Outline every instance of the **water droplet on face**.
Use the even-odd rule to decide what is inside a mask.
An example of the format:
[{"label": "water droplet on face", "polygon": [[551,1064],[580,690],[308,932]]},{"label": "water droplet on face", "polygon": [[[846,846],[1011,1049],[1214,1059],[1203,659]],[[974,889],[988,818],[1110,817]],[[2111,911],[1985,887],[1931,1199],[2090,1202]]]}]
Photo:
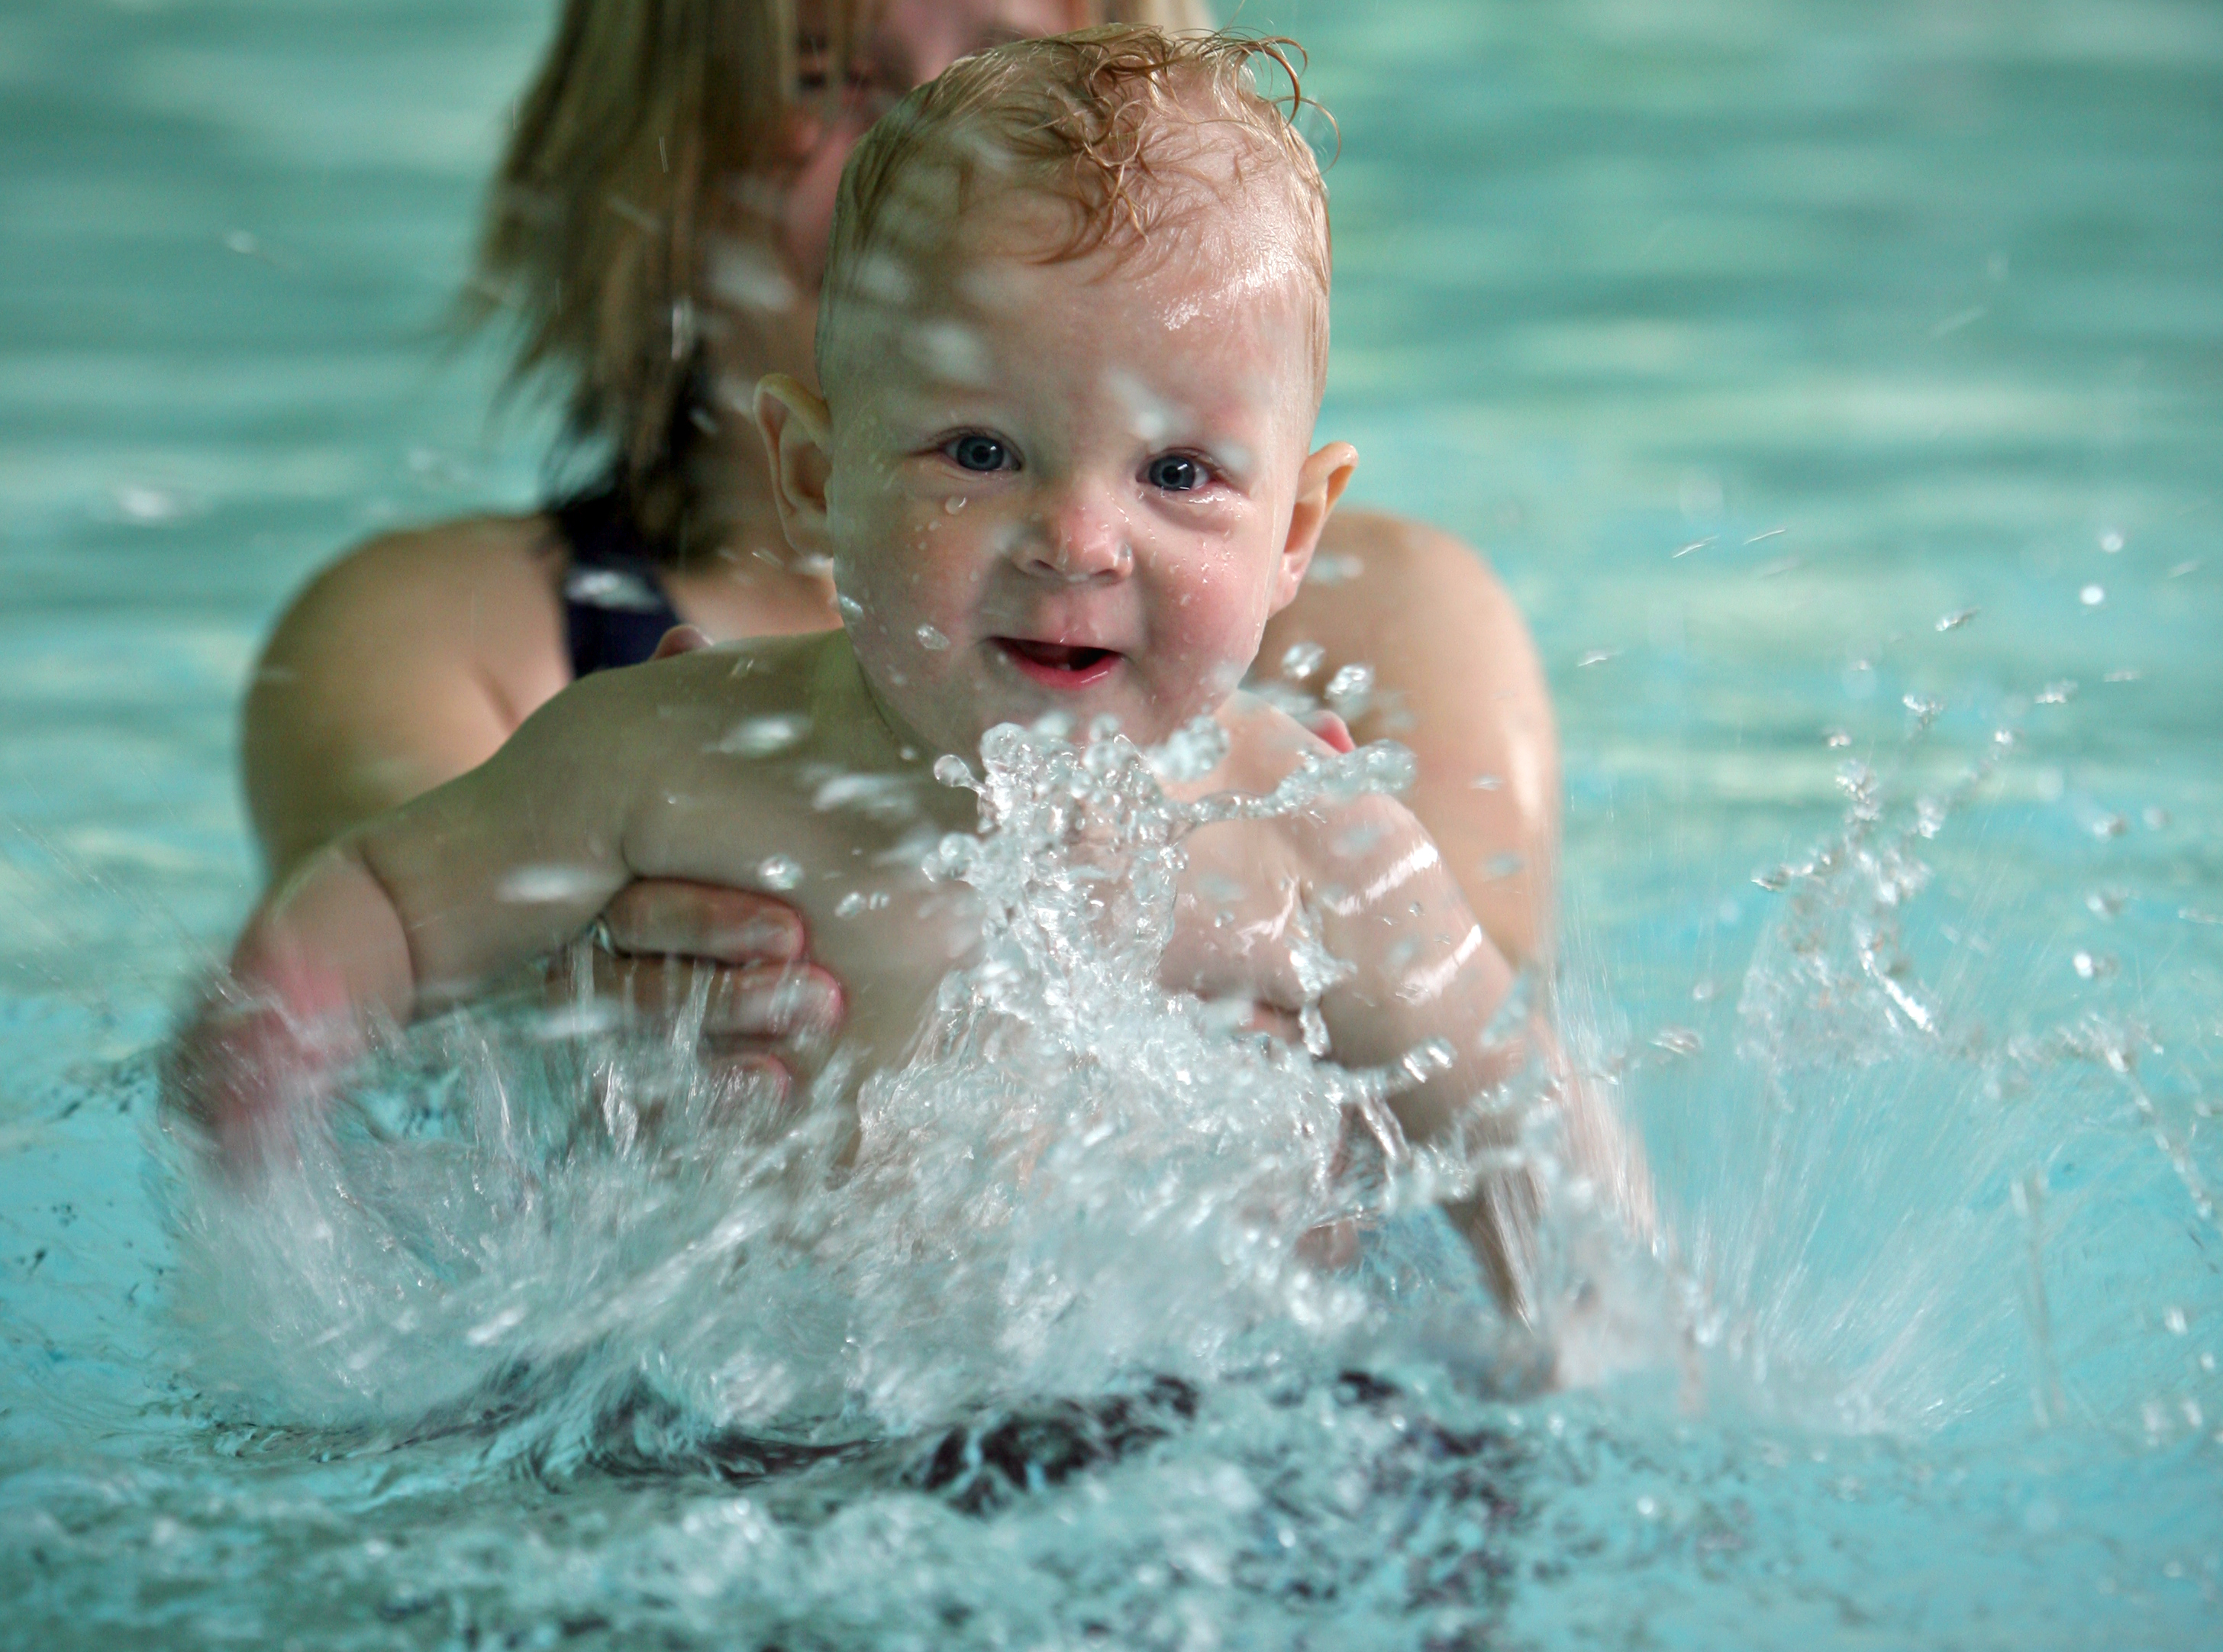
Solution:
[{"label": "water droplet on face", "polygon": [[929,652],[941,652],[948,650],[951,646],[949,638],[929,623],[923,623],[916,629],[915,635],[921,646]]},{"label": "water droplet on face", "polygon": [[773,855],[760,862],[757,869],[758,879],[765,889],[776,892],[782,892],[794,889],[803,881],[803,871],[799,862],[788,855]]},{"label": "water droplet on face", "polygon": [[967,496],[952,495],[944,501],[943,510],[947,514],[954,516],[963,511],[970,501]]},{"label": "water droplet on face", "polygon": [[1290,681],[1301,682],[1318,671],[1326,659],[1326,651],[1321,646],[1312,642],[1299,642],[1286,650],[1280,662],[1281,675]]},{"label": "water droplet on face", "polygon": [[2080,591],[2079,599],[2082,605],[2090,608],[2095,608],[2103,604],[2107,598],[2104,587],[2097,583],[2086,584]]},{"label": "water droplet on face", "polygon": [[835,604],[845,623],[853,624],[863,617],[865,611],[861,604],[846,594],[836,596]]}]

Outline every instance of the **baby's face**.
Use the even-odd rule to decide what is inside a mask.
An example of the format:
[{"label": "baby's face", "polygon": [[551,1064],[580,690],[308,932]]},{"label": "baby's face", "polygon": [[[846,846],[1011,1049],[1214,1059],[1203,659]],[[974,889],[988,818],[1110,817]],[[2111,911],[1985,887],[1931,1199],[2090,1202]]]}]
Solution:
[{"label": "baby's face", "polygon": [[971,210],[928,269],[911,269],[904,300],[842,325],[838,367],[829,367],[831,459],[823,527],[855,653],[891,719],[935,748],[969,753],[989,727],[1062,710],[1080,724],[1109,713],[1133,739],[1153,743],[1225,700],[1250,665],[1268,618],[1296,593],[1318,527],[1300,496],[1332,498],[1350,469],[1347,447],[1307,454],[1316,403],[1300,267],[1264,211],[1219,210],[1208,236],[1182,236],[1161,260],[1104,249],[1076,260],[1040,261],[1068,224],[1059,205],[1014,190]]}]

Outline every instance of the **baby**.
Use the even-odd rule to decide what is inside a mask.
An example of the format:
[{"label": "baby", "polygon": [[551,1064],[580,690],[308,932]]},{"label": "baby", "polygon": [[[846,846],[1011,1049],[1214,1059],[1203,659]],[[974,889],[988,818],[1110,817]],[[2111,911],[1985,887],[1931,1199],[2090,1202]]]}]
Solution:
[{"label": "baby", "polygon": [[[255,912],[232,958],[234,983],[185,1035],[172,1092],[236,1163],[255,1159],[269,1123],[359,1050],[379,1017],[406,1021],[571,938],[632,879],[656,876],[774,890],[805,916],[816,955],[850,990],[847,1036],[861,1071],[903,1060],[939,980],[977,943],[973,909],[920,872],[922,842],[976,827],[976,798],[934,778],[938,759],[974,760],[990,728],[1061,712],[1080,729],[1105,716],[1146,747],[1207,716],[1227,736],[1219,768],[1179,793],[1265,792],[1326,743],[1238,686],[1270,615],[1291,600],[1357,456],[1345,443],[1311,449],[1326,356],[1329,241],[1322,180],[1308,148],[1250,79],[1255,41],[1116,28],[997,47],[910,94],[861,142],[842,180],[816,350],[823,396],[779,375],[757,387],[754,406],[787,538],[830,567],[846,627],[830,634],[665,651],[653,664],[586,678],[548,703],[482,767],[359,829],[307,864]],[[1479,1037],[1510,978],[1416,820],[1389,798],[1328,798],[1282,819],[1220,822],[1194,832],[1166,984],[1288,1014],[1316,1006],[1338,1062],[1382,1065],[1440,1038],[1452,1055],[1392,1106],[1410,1137],[1490,1139],[1474,1100],[1492,1077]],[[1521,1197],[1499,1192],[1456,1210],[1502,1296],[1515,1298]],[[1350,968],[1311,1006],[1295,959],[1307,931]]]}]

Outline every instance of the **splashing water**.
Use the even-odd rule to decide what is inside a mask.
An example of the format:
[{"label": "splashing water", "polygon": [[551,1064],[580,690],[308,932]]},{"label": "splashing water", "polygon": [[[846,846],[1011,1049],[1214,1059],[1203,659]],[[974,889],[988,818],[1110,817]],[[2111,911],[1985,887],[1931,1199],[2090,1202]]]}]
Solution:
[{"label": "splashing water", "polygon": [[[1211,821],[1283,813],[1328,791],[1381,790],[1405,781],[1410,760],[1386,747],[1304,767],[1270,798],[1172,801],[1158,778],[1198,779],[1217,764],[1225,738],[1207,722],[1149,755],[1106,729],[1081,744],[1007,725],[985,741],[979,791],[985,832],[944,841],[929,872],[970,886],[986,909],[980,961],[947,980],[910,1061],[864,1080],[851,1127],[839,1094],[857,1077],[839,1051],[803,1111],[696,1062],[690,1025],[660,1044],[631,1044],[580,1005],[553,1014],[455,1016],[420,1033],[254,1201],[198,1183],[179,1208],[185,1277],[175,1295],[202,1338],[199,1380],[250,1414],[391,1429],[497,1417],[510,1445],[548,1461],[592,1451],[593,1431],[653,1400],[677,1438],[739,1429],[813,1445],[911,1432],[991,1402],[1115,1391],[1124,1382],[1206,1384],[1335,1349],[1367,1316],[1364,1289],[1300,1258],[1304,1235],[1337,1222],[1372,1221],[1463,1186],[1456,1163],[1406,1148],[1383,1102],[1395,1074],[1347,1071],[1243,1027],[1249,1006],[1211,1005],[1159,986],[1188,830]],[[1345,1117],[1361,1119],[1374,1151],[1345,1152]],[[1493,1317],[1477,1303],[1473,1350],[1486,1355]],[[1472,1264],[1457,1259],[1446,1288],[1473,1295]],[[1315,946],[1307,968],[1323,987],[1335,967]]]}]

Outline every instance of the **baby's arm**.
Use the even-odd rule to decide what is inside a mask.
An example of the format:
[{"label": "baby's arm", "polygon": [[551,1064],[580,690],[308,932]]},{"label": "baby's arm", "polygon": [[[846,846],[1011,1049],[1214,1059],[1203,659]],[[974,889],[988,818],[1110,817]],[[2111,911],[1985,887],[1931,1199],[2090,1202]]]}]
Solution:
[{"label": "baby's arm", "polygon": [[[164,1100],[207,1129],[225,1160],[236,1167],[257,1161],[290,1107],[316,1099],[333,1075],[363,1050],[371,1028],[383,1020],[402,1023],[557,945],[585,924],[629,879],[623,832],[644,766],[639,685],[629,672],[586,681],[547,703],[482,766],[359,827],[309,858],[261,904],[170,1056]],[[592,774],[581,773],[580,753],[589,754]]]},{"label": "baby's arm", "polygon": [[[1516,1111],[1491,1108],[1486,1098],[1515,1064],[1511,1050],[1485,1048],[1483,1037],[1510,988],[1513,971],[1478,924],[1433,842],[1401,804],[1370,796],[1329,806],[1303,823],[1307,861],[1321,875],[1310,892],[1326,949],[1352,972],[1323,997],[1321,1008],[1336,1060],[1351,1067],[1395,1062],[1433,1041],[1446,1060],[1389,1103],[1408,1139],[1417,1143],[1455,1142],[1486,1162],[1493,1154],[1515,1155],[1524,1120]],[[1525,1284],[1540,1191],[1536,1176],[1513,1156],[1497,1169],[1485,1169],[1473,1195],[1446,1208],[1471,1241],[1501,1302],[1515,1313],[1528,1310]],[[1649,1221],[1648,1179],[1616,1121],[1587,1087],[1564,1081],[1554,1087],[1563,1128],[1557,1144],[1575,1173],[1590,1177],[1640,1226]]]}]

